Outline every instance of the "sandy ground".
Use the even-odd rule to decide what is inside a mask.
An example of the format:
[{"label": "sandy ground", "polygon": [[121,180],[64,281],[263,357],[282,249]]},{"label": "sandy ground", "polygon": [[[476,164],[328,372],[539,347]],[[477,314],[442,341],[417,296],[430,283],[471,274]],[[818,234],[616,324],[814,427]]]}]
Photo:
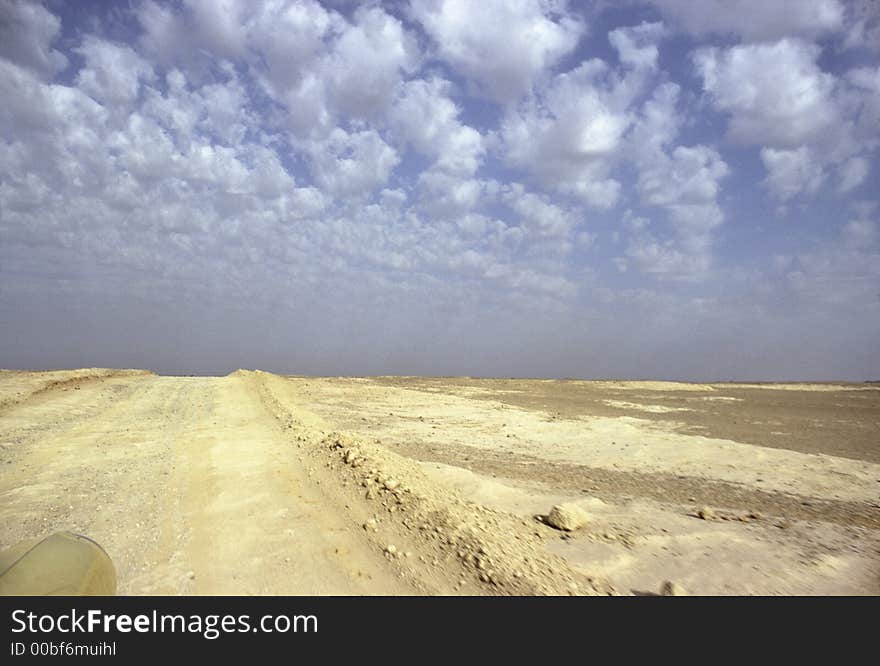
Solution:
[{"label": "sandy ground", "polygon": [[[880,594],[880,391],[875,385],[785,384],[703,384],[435,378],[296,378],[242,370],[225,377],[162,377],[139,371],[86,370],[43,373],[0,371],[0,549],[65,528],[96,538],[115,560],[121,594],[654,594],[669,579],[693,594]],[[575,532],[561,532],[542,522],[552,506],[563,503],[580,507],[588,522]]]}]

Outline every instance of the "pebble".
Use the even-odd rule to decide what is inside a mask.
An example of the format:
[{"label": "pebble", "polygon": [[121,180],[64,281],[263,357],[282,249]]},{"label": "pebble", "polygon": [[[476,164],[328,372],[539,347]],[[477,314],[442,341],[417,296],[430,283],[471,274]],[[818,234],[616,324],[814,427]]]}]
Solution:
[{"label": "pebble", "polygon": [[677,583],[667,580],[661,585],[660,592],[660,596],[688,596],[688,595],[685,589]]}]

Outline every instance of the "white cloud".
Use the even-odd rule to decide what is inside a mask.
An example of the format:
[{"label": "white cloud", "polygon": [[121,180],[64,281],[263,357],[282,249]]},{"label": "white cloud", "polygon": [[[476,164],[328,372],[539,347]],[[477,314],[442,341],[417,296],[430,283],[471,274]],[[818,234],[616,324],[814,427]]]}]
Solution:
[{"label": "white cloud", "polygon": [[770,148],[762,148],[761,153],[761,158],[768,173],[768,183],[780,200],[785,201],[802,192],[815,193],[822,183],[824,176],[822,166],[806,147],[801,147],[795,150],[777,150]]},{"label": "white cloud", "polygon": [[790,264],[786,266],[783,278],[796,297],[813,309],[823,307],[851,309],[858,314],[859,321],[864,322],[872,310],[876,313],[878,306],[877,286],[880,280],[880,248],[877,222],[869,219],[855,219],[847,222],[840,230],[839,236],[830,238],[822,244],[808,251],[797,253]]},{"label": "white cloud", "polygon": [[709,257],[704,254],[691,254],[683,252],[675,247],[672,241],[659,242],[652,234],[645,232],[633,236],[626,252],[626,256],[642,273],[662,279],[683,280],[690,280],[696,275],[704,274],[709,269]]},{"label": "white cloud", "polygon": [[880,124],[880,66],[872,68],[868,67],[856,68],[846,73],[846,81],[852,86],[853,96],[851,113],[855,118],[855,129],[859,142],[868,149],[875,150],[880,146],[880,137],[878,137],[877,128]]},{"label": "white cloud", "polygon": [[725,220],[718,202],[721,181],[729,174],[729,168],[715,148],[704,145],[687,146],[675,144],[682,120],[678,105],[680,88],[675,84],[665,83],[656,88],[651,98],[645,102],[630,138],[629,147],[638,169],[638,191],[644,205],[661,208],[666,212],[674,230],[674,237],[661,242],[649,230],[649,220],[627,214],[625,227],[629,233],[627,256],[643,272],[663,277],[696,279],[708,270],[712,261],[712,231]]},{"label": "white cloud", "polygon": [[530,167],[535,170],[549,170],[564,173],[577,168],[579,163],[610,156],[619,145],[628,125],[628,118],[608,107],[596,90],[585,88],[566,99],[557,98],[555,108],[544,109],[524,107],[520,112],[507,118],[502,130],[507,150],[508,162],[519,167]]},{"label": "white cloud", "polygon": [[176,64],[193,80],[203,79],[218,57],[247,63],[267,93],[286,108],[289,127],[302,137],[331,132],[340,118],[379,119],[387,111],[396,86],[404,75],[415,71],[421,58],[417,42],[398,19],[377,6],[359,7],[349,19],[313,0],[298,2],[274,0],[258,3],[225,0],[226,6],[221,12],[213,2],[190,0],[179,14],[149,1],[139,7],[137,15],[144,32],[140,40],[144,49],[165,64]]},{"label": "white cloud", "polygon": [[661,248],[651,236],[641,233],[638,237],[640,247],[639,262],[643,267],[648,266],[651,259],[657,260],[663,269],[651,268],[647,272],[682,275],[688,270],[695,277],[710,266],[712,254],[711,232],[723,222],[724,216],[717,202],[721,180],[729,173],[729,169],[716,150],[703,145],[691,146],[677,146],[669,154],[659,153],[641,162],[638,185],[643,202],[648,205],[665,208],[675,230],[677,246],[670,244]]},{"label": "white cloud", "polygon": [[532,235],[536,237],[547,237],[566,238],[570,236],[573,229],[577,222],[577,218],[572,212],[550,202],[546,198],[526,191],[523,185],[516,182],[502,189],[501,200],[516,213],[524,228]]},{"label": "white cloud", "polygon": [[350,117],[373,117],[378,113],[385,111],[402,74],[414,71],[419,63],[420,56],[415,39],[405,31],[400,21],[376,6],[357,10],[352,24],[347,26],[334,44],[328,57],[322,64],[320,74],[329,80],[329,91],[335,108],[341,113]]},{"label": "white cloud", "polygon": [[178,158],[172,137],[159,126],[154,120],[139,113],[133,113],[128,117],[125,128],[112,134],[108,139],[107,146],[120,155],[119,161],[120,165],[138,178],[149,182],[158,180],[168,175],[169,169],[174,168]]},{"label": "white cloud", "polygon": [[645,101],[640,111],[638,121],[632,130],[631,141],[635,153],[643,157],[656,155],[663,152],[664,148],[673,142],[679,132],[683,116],[678,107],[681,89],[676,83],[663,83],[656,88],[649,99]]},{"label": "white cloud", "polygon": [[297,87],[310,76],[326,48],[325,42],[335,39],[346,29],[347,23],[339,14],[329,11],[313,0],[304,0],[296,3],[275,1],[254,4],[259,8],[245,25],[250,50],[258,55],[261,61],[255,69],[266,85],[277,94]]},{"label": "white cloud", "polygon": [[841,165],[839,174],[840,180],[838,190],[842,193],[846,193],[858,187],[866,178],[870,170],[870,163],[865,157],[852,157]]},{"label": "white cloud", "polygon": [[0,106],[0,135],[14,147],[24,153],[31,162],[23,166],[52,180],[52,185],[61,189],[99,177],[110,167],[97,162],[100,156],[108,115],[104,108],[78,89],[65,86],[44,84],[32,72],[0,59],[0,97],[5,101]]},{"label": "white cloud", "polygon": [[75,85],[106,106],[115,106],[126,107],[137,99],[142,81],[150,82],[156,77],[152,65],[128,47],[116,44],[87,35],[82,44],[75,51],[85,59],[85,65],[77,74]]},{"label": "white cloud", "polygon": [[787,36],[815,37],[825,34],[840,31],[844,25],[845,14],[844,5],[838,0],[774,0],[767,2],[760,0],[651,0],[665,16],[688,31],[697,35],[704,35],[712,33],[737,35],[749,40],[771,40]]},{"label": "white cloud", "polygon": [[458,125],[459,108],[447,94],[450,87],[449,81],[433,77],[427,80],[416,79],[401,85],[390,114],[391,122],[400,136],[405,140],[411,142],[418,151],[424,154],[434,155],[438,144],[445,141],[451,129]]},{"label": "white cloud", "polygon": [[60,20],[40,4],[26,0],[7,0],[0,4],[0,57],[8,59],[30,69],[45,79],[50,79],[54,74],[67,66],[68,60],[61,52],[52,48],[53,43],[59,35],[61,26]]},{"label": "white cloud", "polygon": [[563,275],[539,271],[532,269],[499,263],[492,266],[486,271],[485,276],[502,284],[509,289],[530,291],[546,294],[557,298],[570,299],[576,291],[576,287],[574,283]]},{"label": "white cloud", "polygon": [[684,280],[691,280],[709,270],[711,258],[706,252],[692,252],[680,250],[673,239],[660,240],[650,230],[650,222],[647,218],[635,217],[628,212],[624,224],[628,237],[625,253],[626,260],[619,262],[619,267],[625,271],[630,261],[641,272],[661,279]]},{"label": "white cloud", "polygon": [[476,3],[465,0],[412,0],[411,13],[436,43],[438,54],[474,83],[474,92],[484,94],[501,103],[513,102],[528,92],[533,82],[575,48],[584,30],[583,24],[566,10],[565,3],[549,0],[488,0]]},{"label": "white cloud", "polygon": [[868,153],[879,146],[875,128],[880,120],[880,97],[874,93],[875,73],[870,67],[850,71],[844,80],[821,70],[817,63],[821,50],[818,46],[794,39],[786,38],[770,44],[744,44],[725,49],[706,48],[696,51],[694,62],[716,109],[729,114],[729,136],[742,143],[761,146],[761,158],[768,172],[767,183],[782,202],[802,192],[817,194],[828,172],[838,171],[840,192],[846,192],[858,186],[867,175]]},{"label": "white cloud", "polygon": [[617,80],[607,83],[608,68],[601,60],[590,60],[571,72],[559,75],[545,89],[506,113],[501,125],[504,158],[508,164],[531,174],[544,186],[583,196],[585,202],[597,207],[608,207],[614,204],[619,190],[618,185],[608,174],[619,159],[619,150],[624,136],[633,121],[629,108],[632,98],[623,81]]},{"label": "white cloud", "polygon": [[843,44],[844,48],[863,48],[875,51],[880,51],[880,12],[877,12],[876,5],[869,0],[863,0],[860,7],[862,11],[856,12]]},{"label": "white cloud", "polygon": [[227,58],[240,58],[245,54],[247,35],[245,27],[249,12],[254,5],[246,0],[185,0],[186,7],[190,10],[193,19],[192,24],[196,29],[198,42],[212,52]]},{"label": "white cloud", "polygon": [[662,23],[650,23],[644,22],[640,25],[612,30],[608,35],[609,41],[618,53],[621,62],[636,67],[642,67],[652,69],[656,67],[659,55],[658,42],[666,34],[666,30]]},{"label": "white cloud", "polygon": [[533,94],[516,106],[508,109],[502,120],[500,134],[504,159],[509,165],[531,174],[540,185],[577,198],[587,205],[601,209],[613,208],[621,197],[621,184],[611,173],[623,161],[625,137],[633,128],[636,117],[636,104],[655,75],[658,53],[658,42],[667,34],[661,23],[643,23],[638,25],[614,29],[609,35],[609,40],[618,52],[623,68],[615,71],[600,59],[591,59],[537,87]]},{"label": "white cloud", "polygon": [[173,69],[165,75],[166,92],[163,96],[155,89],[148,89],[142,110],[174,134],[177,145],[185,150],[198,134],[209,134],[214,141],[229,145],[239,144],[249,129],[258,126],[257,116],[251,106],[251,100],[233,67],[227,67],[222,75],[218,75],[216,82],[195,87],[178,69]]},{"label": "white cloud", "polygon": [[[419,63],[420,55],[414,38],[405,31],[401,22],[378,7],[360,8],[349,22],[335,14],[320,15],[321,7],[307,4],[311,11],[285,9],[283,18],[291,20],[296,28],[292,35],[286,28],[286,23],[256,23],[250,39],[262,49],[265,39],[268,46],[266,61],[268,67],[263,75],[269,90],[287,109],[292,129],[302,136],[330,132],[339,118],[379,119],[387,112],[397,85],[405,73],[413,72]],[[321,18],[313,24],[310,17],[317,13]],[[295,38],[299,33],[306,33],[301,43]]]},{"label": "white cloud", "polygon": [[442,149],[437,161],[436,167],[446,172],[465,176],[474,174],[480,166],[485,150],[483,138],[477,130],[465,125],[459,125],[451,131]]},{"label": "white cloud", "polygon": [[483,138],[478,131],[458,121],[459,109],[448,95],[450,83],[435,77],[428,80],[413,80],[399,86],[398,93],[389,114],[389,121],[396,133],[404,142],[409,142],[417,151],[436,159],[434,168],[449,174],[466,177],[474,174],[479,168],[486,150]]},{"label": "white cloud", "polygon": [[659,206],[706,204],[715,201],[720,189],[719,180],[728,174],[727,167],[716,150],[706,146],[698,145],[693,147],[677,146],[669,156],[656,156],[653,161],[645,163],[645,168],[640,172],[639,187],[642,197],[648,205]]},{"label": "white cloud", "polygon": [[[716,239],[729,205],[762,193],[761,180],[737,148],[728,156],[714,118],[689,117],[701,105],[681,67],[679,41],[666,50],[667,26],[656,24],[610,25],[583,53],[608,52],[607,60],[575,61],[585,6],[541,0],[497,4],[417,2],[411,13],[402,3],[323,3],[307,0],[139,2],[102,23],[65,11],[64,26],[39,3],[0,2],[0,151],[0,263],[4,269],[3,315],[60,293],[70,307],[120,293],[138,309],[141,298],[154,299],[163,313],[196,302],[219,313],[238,307],[309,314],[317,339],[332,331],[345,343],[356,319],[380,331],[364,345],[386,341],[389,313],[411,325],[415,307],[432,326],[438,316],[466,315],[461,331],[484,329],[489,348],[509,330],[481,325],[499,314],[567,334],[587,327],[601,299],[617,323],[624,309],[635,323],[652,308],[686,333],[690,314],[716,312],[731,303],[713,292],[722,280],[731,294],[743,269]],[[699,54],[708,102],[730,118],[730,136],[763,156],[769,189],[782,201],[821,188],[827,178],[839,192],[870,196],[880,121],[880,72],[863,51],[821,58],[816,46],[790,38],[735,46],[724,38]],[[743,215],[725,231],[756,265],[779,253],[777,282],[794,293],[858,305],[876,297],[879,234],[871,202],[861,202],[846,225],[824,225],[818,216],[842,201],[837,197],[821,208],[804,206],[813,231],[798,247],[765,247],[762,225],[775,223]],[[742,168],[728,191],[726,159]],[[608,261],[630,270],[624,290]],[[621,201],[636,211],[615,226]],[[565,313],[567,324],[537,315],[546,312]],[[686,299],[671,280],[689,280]],[[292,331],[310,324],[291,315]],[[16,302],[9,289],[30,295]],[[567,363],[571,347],[558,346]],[[75,71],[62,71],[68,55]]]},{"label": "white cloud", "polygon": [[387,182],[394,168],[401,161],[398,153],[382,139],[375,130],[362,130],[349,133],[339,127],[331,132],[326,140],[308,142],[305,148],[309,154],[312,173],[317,184],[335,196],[340,197],[359,197],[368,195]]},{"label": "white cloud", "polygon": [[145,0],[135,9],[135,14],[142,31],[139,41],[142,49],[159,62],[166,64],[178,57],[188,43],[186,28],[171,9],[163,6],[152,0]]},{"label": "white cloud", "polygon": [[380,199],[382,206],[385,210],[389,210],[395,213],[399,213],[408,198],[406,192],[400,189],[383,189],[380,193]]},{"label": "white cloud", "polygon": [[473,178],[466,178],[446,173],[442,171],[429,169],[424,171],[419,175],[417,183],[420,201],[420,209],[433,218],[454,218],[472,211],[483,201],[493,196],[493,187],[491,183]]},{"label": "white cloud", "polygon": [[854,69],[847,73],[848,80],[856,86],[863,89],[880,94],[880,65],[876,68],[865,67]]},{"label": "white cloud", "polygon": [[585,169],[580,180],[560,182],[556,187],[559,192],[572,196],[584,203],[598,209],[612,209],[621,198],[622,186],[620,182],[612,178],[605,178],[600,175],[592,176],[589,169]]},{"label": "white cloud", "polygon": [[730,113],[730,132],[732,137],[743,142],[795,148],[807,141],[815,139],[839,120],[833,100],[834,77],[821,71],[816,63],[820,50],[817,46],[792,39],[783,39],[773,44],[743,44],[726,49],[704,48],[697,51],[693,58],[698,72],[717,109]]},{"label": "white cloud", "polygon": [[[294,3],[286,0],[271,0],[263,2],[250,2],[246,0],[183,0],[180,6],[172,6],[152,0],[144,0],[135,7],[135,17],[142,30],[139,40],[141,49],[156,61],[164,65],[176,64],[183,67],[196,69],[217,58],[232,60],[246,59],[251,48],[256,46],[271,64],[282,32],[295,44],[287,46],[287,55],[298,54],[300,62],[306,54],[316,51],[320,44],[308,36],[321,35],[327,30],[328,14],[319,4],[311,0],[302,0]],[[252,38],[259,34],[259,42]]]}]

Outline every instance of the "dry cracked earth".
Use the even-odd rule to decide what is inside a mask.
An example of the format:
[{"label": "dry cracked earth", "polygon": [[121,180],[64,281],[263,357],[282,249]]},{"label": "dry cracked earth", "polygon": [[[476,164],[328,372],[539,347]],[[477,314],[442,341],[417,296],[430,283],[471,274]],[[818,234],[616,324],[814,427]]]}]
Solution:
[{"label": "dry cracked earth", "polygon": [[[257,371],[238,371],[224,377],[170,377],[134,370],[89,369],[43,372],[0,371],[0,550],[68,528],[101,542],[115,563],[120,594],[403,595],[658,594],[667,581],[686,594],[781,595],[880,594],[880,387],[874,384],[691,384],[655,382],[390,377],[358,378],[285,377]],[[558,530],[547,516],[558,505],[579,519],[575,530]]]}]

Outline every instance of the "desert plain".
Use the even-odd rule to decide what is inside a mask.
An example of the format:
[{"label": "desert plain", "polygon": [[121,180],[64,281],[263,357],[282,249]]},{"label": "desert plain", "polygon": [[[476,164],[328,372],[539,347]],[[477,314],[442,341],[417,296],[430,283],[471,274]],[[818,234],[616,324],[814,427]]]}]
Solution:
[{"label": "desert plain", "polygon": [[701,595],[877,595],[880,591],[880,384],[716,383],[397,377],[298,377],[242,369],[222,377],[162,376],[139,370],[84,369],[35,372],[0,370],[0,550],[65,529],[98,540],[115,562],[119,594],[395,595],[680,594]]}]

